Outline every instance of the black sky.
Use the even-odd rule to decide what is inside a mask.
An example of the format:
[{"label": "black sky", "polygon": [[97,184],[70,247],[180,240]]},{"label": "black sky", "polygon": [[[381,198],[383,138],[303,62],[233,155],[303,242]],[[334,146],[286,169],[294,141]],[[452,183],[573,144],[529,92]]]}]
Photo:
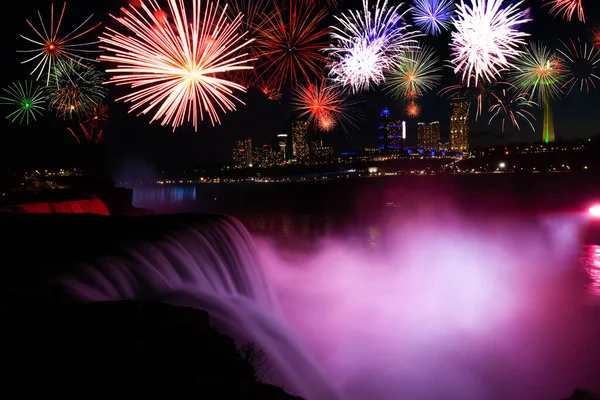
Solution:
[{"label": "black sky", "polygon": [[[137,117],[128,113],[127,105],[113,100],[124,90],[112,88],[107,101],[111,109],[105,129],[105,147],[118,159],[141,159],[151,163],[160,162],[203,163],[231,161],[231,150],[236,139],[252,137],[256,143],[274,143],[276,134],[289,132],[294,115],[289,106],[289,98],[284,96],[281,102],[268,101],[261,93],[251,91],[243,97],[247,105],[239,107],[238,111],[224,116],[222,126],[213,128],[208,121],[203,122],[196,133],[190,123],[173,133],[169,126],[162,127],[156,122],[150,125],[148,116]],[[67,158],[79,149],[67,131],[65,122],[47,114],[37,123],[26,127],[11,124],[3,119],[0,123],[0,156],[4,165],[9,165],[18,159],[22,161]],[[31,35],[31,31],[25,22],[26,18],[36,19],[38,8],[45,19],[49,17],[51,0],[11,1],[11,7],[7,9],[0,30],[4,43],[3,73],[0,84],[4,87],[14,81],[29,79],[29,65],[20,65],[24,55],[15,53],[17,49],[28,48],[19,34]],[[566,22],[548,16],[546,8],[539,9],[544,0],[524,0],[525,7],[530,9],[534,20],[522,28],[534,38],[556,49],[560,39],[576,38],[589,39],[593,28],[600,27],[600,0],[584,0],[587,24],[576,21]],[[589,136],[600,132],[600,89],[590,94],[574,93],[555,104],[556,137],[567,139]],[[365,94],[361,108],[364,116],[359,129],[349,137],[341,132],[332,134],[328,139],[337,150],[351,150],[376,145],[377,116],[383,107],[388,107],[396,118],[404,118],[404,103],[390,98],[379,88]],[[66,27],[73,27],[94,12],[92,21],[115,25],[107,15],[118,13],[120,7],[127,4],[127,0],[69,0],[64,22]],[[472,124],[472,141],[476,146],[507,142],[538,140],[539,134],[523,127],[522,131],[501,133],[499,125],[488,126],[486,117]],[[443,137],[448,131],[448,102],[434,93],[430,93],[421,101],[422,111],[419,120],[428,121],[437,120],[441,122]],[[450,35],[446,34],[438,38],[427,36],[423,41],[436,47],[443,59],[449,59],[448,43]],[[361,6],[360,0],[346,0],[334,13]],[[409,145],[416,137],[416,120],[408,120]],[[441,87],[458,82],[448,67]],[[541,118],[537,118],[536,129],[541,130]],[[99,28],[91,37],[98,36],[104,28]],[[57,1],[56,12],[62,7],[62,1]]]}]

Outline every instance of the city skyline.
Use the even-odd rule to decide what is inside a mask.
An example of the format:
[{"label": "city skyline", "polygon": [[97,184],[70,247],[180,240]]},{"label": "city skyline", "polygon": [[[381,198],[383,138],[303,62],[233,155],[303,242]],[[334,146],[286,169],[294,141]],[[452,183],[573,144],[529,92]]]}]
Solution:
[{"label": "city skyline", "polygon": [[[182,160],[210,162],[225,162],[231,159],[231,152],[236,140],[252,137],[258,142],[268,141],[272,134],[279,132],[291,135],[290,125],[299,115],[289,105],[291,88],[278,100],[271,100],[253,88],[243,98],[246,105],[222,119],[222,125],[212,128],[209,123],[201,125],[197,134],[191,126],[184,126],[173,134],[169,128],[156,124],[148,125],[149,118],[128,112],[128,105],[113,100],[125,93],[119,87],[110,86],[109,95],[110,116],[103,131],[104,147],[110,148],[115,157],[128,158],[134,157],[150,161]],[[362,94],[362,101],[356,106],[363,116],[357,123],[357,129],[349,133],[339,130],[325,134],[325,142],[342,151],[378,146],[376,121],[380,110],[387,107],[396,118],[406,121],[407,145],[416,146],[417,122],[439,120],[441,136],[448,137],[450,133],[448,100],[438,95],[439,90],[456,83],[456,77],[450,68],[444,68],[438,88],[422,97],[419,118],[409,118],[405,101],[392,99],[383,88],[372,89]],[[37,125],[26,128],[12,125],[7,121],[1,122],[3,158],[7,162],[41,158],[49,150],[63,157],[77,150],[77,144],[67,130],[63,121],[42,117]],[[600,103],[600,93],[592,90],[591,94],[572,92],[568,98],[553,102],[554,131],[557,140],[588,137],[600,132],[594,121],[594,113]],[[586,4],[587,26],[577,21],[566,22],[553,18],[533,0],[525,0],[522,7],[530,9],[535,18],[527,24],[527,30],[535,40],[541,40],[550,48],[557,48],[569,38],[590,39],[595,21],[600,20],[600,6],[593,1]],[[510,126],[503,134],[499,120],[488,125],[488,118],[474,118],[475,107],[471,106],[470,142],[474,146],[489,146],[500,143],[539,141],[543,128],[543,110],[535,109],[534,132],[524,123],[520,132]],[[25,18],[34,18],[36,9],[47,15],[49,1],[35,0],[26,4],[18,4],[15,12],[21,17],[8,20],[0,29],[11,51],[22,48],[20,33],[28,29]],[[110,0],[101,4],[83,3],[67,9],[67,17],[71,23],[94,13],[94,19],[111,21],[107,14],[116,12],[123,2]],[[449,58],[448,42],[451,36],[446,32],[438,36],[421,38],[427,46],[433,46],[443,61]],[[3,65],[5,79],[4,86],[14,79],[24,79],[28,76],[16,56]],[[359,1],[350,1],[342,4],[333,14],[360,7]],[[309,133],[310,141],[318,140],[312,126]]]}]

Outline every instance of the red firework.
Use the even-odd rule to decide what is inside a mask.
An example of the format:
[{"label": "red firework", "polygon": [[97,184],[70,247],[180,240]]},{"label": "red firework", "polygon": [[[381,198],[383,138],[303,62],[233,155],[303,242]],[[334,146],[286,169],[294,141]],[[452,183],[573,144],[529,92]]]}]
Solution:
[{"label": "red firework", "polygon": [[297,1],[291,0],[286,10],[275,3],[273,13],[263,15],[265,19],[263,24],[258,28],[254,48],[259,59],[259,67],[262,74],[267,74],[279,88],[288,83],[295,86],[300,81],[310,81],[312,77],[321,75],[325,57],[321,50],[328,46],[327,37],[329,30],[320,28],[319,23],[326,17],[327,13],[324,9],[318,10],[315,5],[305,1]]},{"label": "red firework", "polygon": [[106,121],[108,117],[108,106],[107,106],[100,102],[93,105],[88,113],[84,116],[83,120],[83,124],[96,127],[102,122]]},{"label": "red firework", "polygon": [[556,16],[561,15],[563,19],[569,21],[573,19],[573,15],[577,12],[577,16],[580,21],[585,22],[585,16],[582,2],[584,0],[546,0],[547,5],[552,7],[549,11],[551,15]]},{"label": "red firework", "polygon": [[102,141],[102,135],[103,131],[98,129],[95,127],[86,128],[82,122],[79,126],[82,134],[78,136],[73,129],[67,128],[70,134],[77,140],[78,144],[81,144],[82,140],[86,141],[90,143],[98,143]]},{"label": "red firework", "polygon": [[339,89],[328,85],[326,80],[322,79],[320,82],[307,84],[299,87],[296,91],[292,103],[293,108],[300,113],[299,118],[307,116],[309,123],[314,122],[316,127],[323,131],[332,131],[338,124],[346,129],[351,126],[353,126],[357,116],[356,112],[350,112],[350,108],[353,104],[349,98]]}]

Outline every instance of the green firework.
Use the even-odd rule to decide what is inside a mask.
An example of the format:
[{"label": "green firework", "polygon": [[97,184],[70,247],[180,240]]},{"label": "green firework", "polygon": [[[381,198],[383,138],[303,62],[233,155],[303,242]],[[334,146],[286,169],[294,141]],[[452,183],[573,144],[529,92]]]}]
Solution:
[{"label": "green firework", "polygon": [[562,86],[566,75],[563,60],[557,56],[555,52],[541,43],[530,42],[514,67],[509,73],[511,83],[518,88],[520,91],[529,95],[530,101],[537,97],[537,103],[542,106],[547,101],[551,99],[556,99],[563,94]]},{"label": "green firework", "polygon": [[24,82],[17,82],[13,83],[3,90],[5,96],[0,96],[1,104],[13,107],[14,110],[5,117],[13,123],[17,121],[20,124],[29,124],[31,120],[36,121],[36,116],[41,116],[44,109],[45,100],[43,91],[35,82],[26,81]]},{"label": "green firework", "polygon": [[91,109],[103,99],[107,93],[107,89],[104,84],[107,78],[103,72],[97,70],[91,66],[75,60],[69,60],[58,62],[52,73],[49,84],[46,90],[50,109],[54,111],[60,117],[64,118],[76,116],[80,117],[89,113]]}]

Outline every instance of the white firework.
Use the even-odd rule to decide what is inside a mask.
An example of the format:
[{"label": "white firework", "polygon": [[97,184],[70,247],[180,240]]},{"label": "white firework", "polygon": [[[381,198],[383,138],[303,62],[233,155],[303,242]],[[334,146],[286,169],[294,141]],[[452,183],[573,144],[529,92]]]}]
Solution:
[{"label": "white firework", "polygon": [[416,38],[421,34],[410,30],[410,26],[404,22],[403,17],[406,11],[401,12],[402,3],[394,7],[388,7],[387,0],[382,1],[378,0],[371,12],[369,8],[368,0],[363,0],[363,10],[350,12],[339,17],[335,17],[342,27],[333,26],[331,36],[333,43],[328,50],[330,63],[329,68],[329,77],[334,83],[349,88],[354,93],[364,90],[368,90],[372,84],[378,85],[384,81],[384,74],[404,52],[417,47]]},{"label": "white firework", "polygon": [[505,0],[471,0],[472,6],[465,5],[465,0],[461,0],[457,8],[457,18],[453,20],[456,31],[452,33],[451,48],[453,52],[452,61],[455,73],[462,73],[462,79],[469,85],[473,78],[475,86],[481,80],[491,81],[498,77],[502,71],[510,67],[512,62],[522,53],[520,46],[525,45],[524,38],[530,35],[518,29],[520,25],[529,21],[524,11],[520,9],[521,1],[511,4],[505,4]]}]

